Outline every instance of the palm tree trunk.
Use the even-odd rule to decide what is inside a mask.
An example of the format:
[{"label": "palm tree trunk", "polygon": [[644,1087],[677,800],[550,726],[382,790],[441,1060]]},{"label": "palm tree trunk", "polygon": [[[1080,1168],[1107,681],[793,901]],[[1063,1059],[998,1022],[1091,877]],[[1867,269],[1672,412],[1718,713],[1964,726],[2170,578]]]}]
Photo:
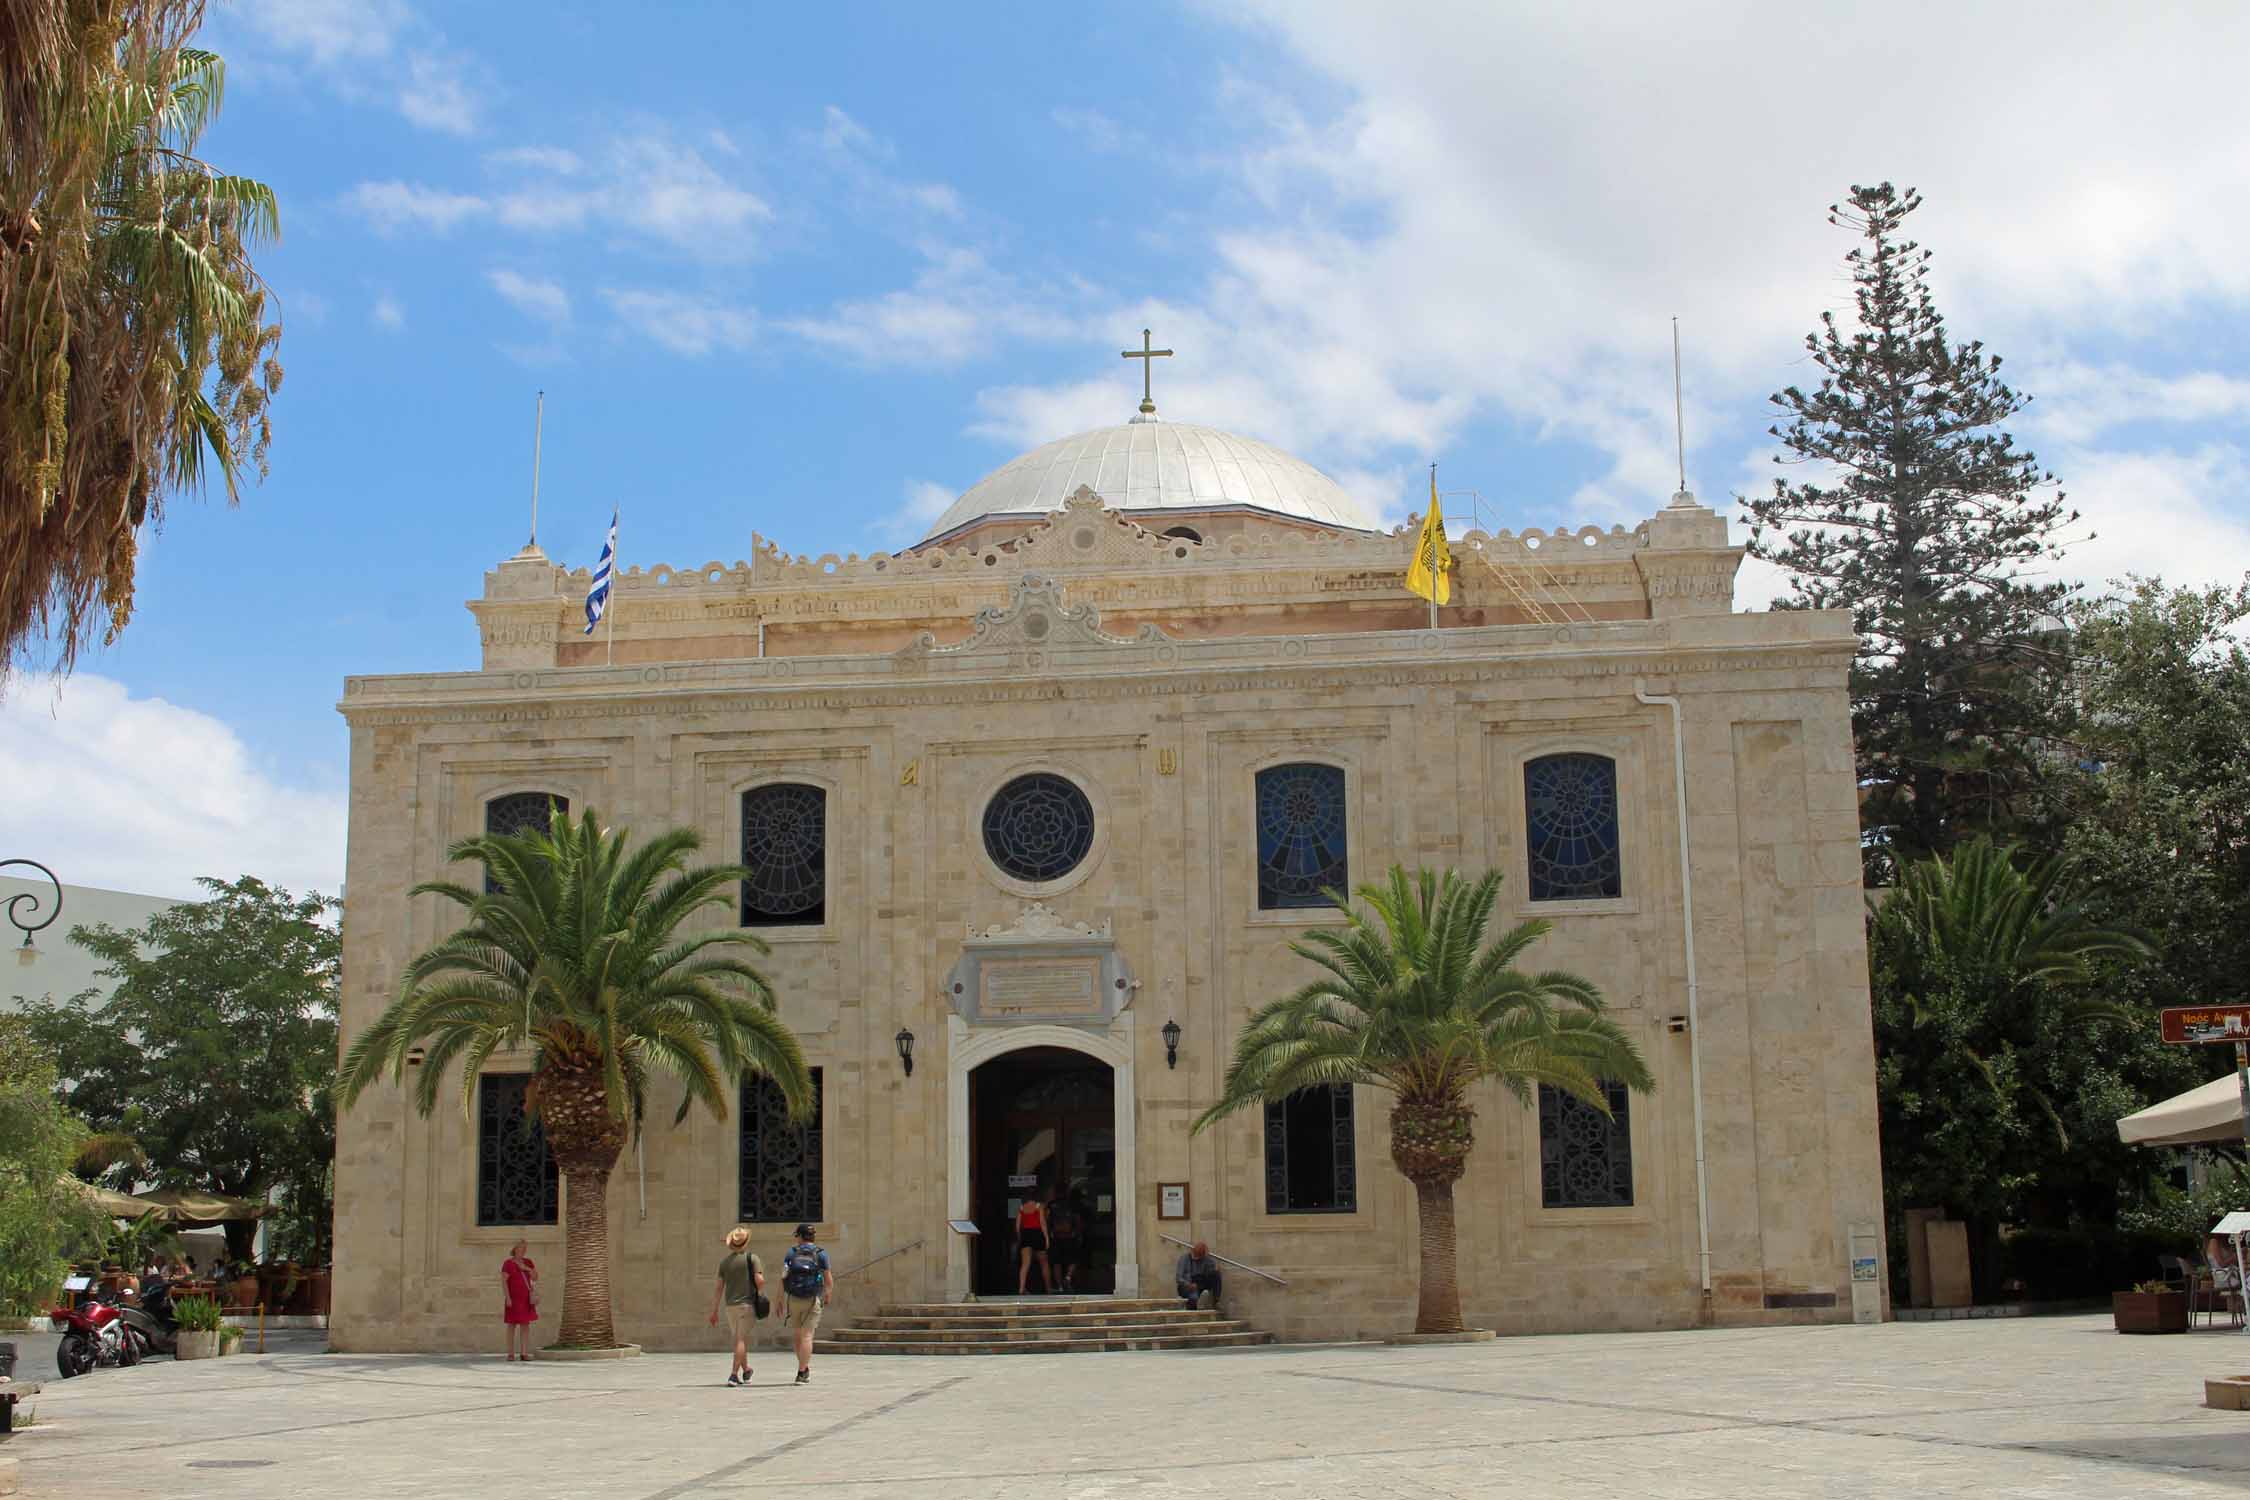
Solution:
[{"label": "palm tree trunk", "polygon": [[566,1170],[566,1209],[565,1278],[562,1322],[557,1340],[562,1347],[607,1348],[616,1346],[609,1278],[606,1199],[610,1168],[596,1170],[583,1168]]},{"label": "palm tree trunk", "polygon": [[1419,1294],[1416,1333],[1449,1333],[1463,1330],[1457,1272],[1457,1243],[1452,1178],[1416,1181],[1419,1215]]}]

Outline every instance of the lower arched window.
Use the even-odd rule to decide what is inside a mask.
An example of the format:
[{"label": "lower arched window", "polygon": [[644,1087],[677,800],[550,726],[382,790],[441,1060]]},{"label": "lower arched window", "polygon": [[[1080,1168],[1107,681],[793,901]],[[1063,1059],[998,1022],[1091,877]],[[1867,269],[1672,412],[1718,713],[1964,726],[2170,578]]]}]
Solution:
[{"label": "lower arched window", "polygon": [[1616,898],[1622,894],[1616,763],[1608,757],[1582,752],[1539,757],[1525,764],[1526,843],[1529,859],[1529,897],[1533,901]]},{"label": "lower arched window", "polygon": [[1298,763],[1270,767],[1257,773],[1255,790],[1258,869],[1258,905],[1263,910],[1329,905],[1326,890],[1348,890],[1346,779],[1341,767],[1317,763]]},{"label": "lower arched window", "polygon": [[776,783],[752,788],[742,796],[742,863],[748,872],[742,883],[742,925],[818,925],[825,921],[825,790],[817,786],[792,783]]},{"label": "lower arched window", "polygon": [[1609,1113],[1548,1084],[1538,1086],[1542,1206],[1547,1208],[1630,1207],[1634,1202],[1629,1093],[1624,1085],[1605,1081],[1599,1084]]}]

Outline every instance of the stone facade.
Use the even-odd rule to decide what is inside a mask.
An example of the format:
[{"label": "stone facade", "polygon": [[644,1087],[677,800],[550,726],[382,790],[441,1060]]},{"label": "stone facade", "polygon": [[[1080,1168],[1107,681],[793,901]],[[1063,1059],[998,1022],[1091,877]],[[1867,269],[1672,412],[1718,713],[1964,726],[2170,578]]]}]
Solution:
[{"label": "stone facade", "polygon": [[[796,559],[760,544],[752,561],[622,575],[610,636],[578,631],[584,582],[529,549],[486,577],[481,672],[350,679],[341,707],[351,727],[351,821],[344,922],[346,1035],[379,1013],[409,956],[439,936],[448,911],[408,894],[505,793],[549,792],[622,827],[694,826],[713,857],[739,858],[741,794],[773,780],[826,789],[826,904],[819,924],[763,929],[783,1013],[824,1075],[822,1240],[845,1272],[833,1317],[969,1293],[978,1274],[966,1239],[975,1068],[1032,1046],[1062,1048],[1113,1071],[1116,1288],[1169,1292],[1174,1235],[1277,1274],[1287,1287],[1233,1273],[1230,1308],[1288,1339],[1386,1334],[1412,1322],[1416,1257],[1414,1198],[1389,1162],[1387,1100],[1364,1088],[1353,1101],[1358,1192],[1352,1212],[1269,1214],[1262,1123],[1252,1114],[1193,1138],[1245,1014],[1299,980],[1289,939],[1332,915],[1258,908],[1254,781],[1261,768],[1306,760],[1343,768],[1352,879],[1398,864],[1505,870],[1501,916],[1555,920],[1532,960],[1593,978],[1648,1056],[1658,1088],[1631,1103],[1631,1207],[1544,1208],[1538,1116],[1497,1089],[1479,1102],[1478,1146],[1458,1194],[1465,1315],[1510,1333],[1850,1319],[1850,1238],[1882,1218],[1846,673],[1854,638],[1840,614],[1729,612],[1736,561],[1722,520],[1683,497],[1637,529],[1464,538],[1457,600],[1436,631],[1400,585],[1411,539],[1249,518],[1189,540],[1156,536],[1083,492],[1046,525],[888,557]],[[477,1227],[477,1129],[450,1107],[423,1121],[386,1087],[340,1121],[333,1346],[348,1350],[485,1348],[496,1342],[496,1266],[519,1232],[557,1275],[561,1228]],[[652,1347],[700,1348],[719,1237],[737,1220],[738,1123],[697,1112],[670,1129],[672,1099],[654,1103],[642,1163],[629,1150],[610,1192],[619,1335]],[[1620,894],[1596,900],[1528,900],[1523,763],[1562,750],[1614,760],[1623,858]],[[1062,878],[1027,884],[987,856],[979,819],[997,787],[1035,770],[1075,783],[1094,808],[1093,846]],[[1710,1292],[1700,1261],[1694,1049],[1699,1047]],[[995,965],[1045,962],[1036,987],[994,990]],[[1190,1219],[1159,1219],[1159,1184],[1188,1183]],[[1697,1026],[1687,1026],[1691,895]],[[787,1225],[755,1231],[771,1266]],[[911,1077],[893,1039],[916,1037]]]}]

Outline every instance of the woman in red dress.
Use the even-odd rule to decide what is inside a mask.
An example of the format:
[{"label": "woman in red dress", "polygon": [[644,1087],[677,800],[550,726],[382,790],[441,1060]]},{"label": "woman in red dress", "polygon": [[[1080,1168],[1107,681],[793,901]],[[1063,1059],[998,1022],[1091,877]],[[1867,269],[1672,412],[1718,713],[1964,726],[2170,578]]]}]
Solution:
[{"label": "woman in red dress", "polygon": [[537,1267],[527,1254],[527,1241],[519,1240],[514,1245],[508,1258],[503,1264],[504,1317],[508,1338],[508,1361],[530,1361],[532,1357],[530,1342],[531,1325],[537,1320]]}]

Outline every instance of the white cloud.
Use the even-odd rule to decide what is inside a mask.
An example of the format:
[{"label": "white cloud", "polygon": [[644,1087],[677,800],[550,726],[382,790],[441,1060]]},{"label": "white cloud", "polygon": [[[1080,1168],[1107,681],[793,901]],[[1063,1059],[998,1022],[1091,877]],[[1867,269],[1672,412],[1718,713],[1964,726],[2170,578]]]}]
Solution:
[{"label": "white cloud", "polygon": [[44,859],[70,883],[162,895],[200,898],[196,877],[253,875],[296,891],[338,892],[343,878],[346,812],[343,795],[291,784],[255,762],[239,736],[219,719],[160,698],[134,696],[115,680],[80,672],[56,689],[51,680],[12,680],[0,702],[0,783],[11,788],[10,839],[44,852]]},{"label": "white cloud", "polygon": [[380,232],[391,234],[420,228],[443,234],[473,220],[490,218],[508,228],[529,233],[582,230],[591,226],[654,240],[701,259],[732,259],[751,249],[756,229],[774,216],[765,199],[721,173],[701,151],[660,131],[643,131],[608,139],[592,165],[564,147],[517,148],[488,155],[484,163],[505,179],[489,196],[394,180],[362,182],[345,199]]},{"label": "white cloud", "polygon": [[392,294],[386,292],[378,295],[371,307],[369,315],[372,322],[383,329],[395,331],[404,328],[405,312],[403,306]]},{"label": "white cloud", "polygon": [[894,547],[904,547],[920,539],[937,519],[956,500],[958,492],[946,485],[923,479],[909,479],[902,487],[902,503],[896,510],[868,525],[868,530],[882,534],[888,544]]},{"label": "white cloud", "polygon": [[562,176],[576,175],[584,170],[584,161],[578,154],[565,148],[553,146],[525,146],[488,153],[484,159],[487,165],[499,170],[522,169]]},{"label": "white cloud", "polygon": [[757,317],[751,309],[735,307],[689,294],[663,290],[604,288],[602,294],[620,319],[632,330],[676,354],[698,358],[719,350],[738,351],[750,346],[756,335]]},{"label": "white cloud", "polygon": [[2195,371],[2174,375],[2157,375],[2117,363],[2095,365],[2075,361],[2036,367],[2015,382],[2037,397],[2016,422],[2032,438],[2078,444],[2090,442],[2117,428],[2131,425],[2237,422],[2250,415],[2250,381],[2214,371]]},{"label": "white cloud", "polygon": [[417,50],[408,56],[405,78],[398,95],[399,112],[419,127],[460,135],[473,134],[477,126],[480,103],[466,78],[467,64],[461,56]]},{"label": "white cloud", "polygon": [[1096,152],[1115,152],[1125,144],[1125,133],[1115,120],[1096,109],[1063,107],[1051,110],[1050,119],[1058,128],[1081,139]]},{"label": "white cloud", "polygon": [[501,296],[527,316],[558,326],[569,323],[571,315],[571,304],[566,290],[555,280],[527,276],[511,269],[500,268],[488,271],[488,281]]},{"label": "white cloud", "polygon": [[241,0],[240,12],[258,38],[279,50],[302,55],[321,66],[385,57],[413,19],[410,9],[396,0]]},{"label": "white cloud", "polygon": [[442,235],[468,220],[488,214],[493,206],[484,198],[396,180],[360,182],[345,199],[381,233],[396,234],[411,229],[426,229]]},{"label": "white cloud", "polygon": [[1006,342],[1062,340],[1082,335],[1080,320],[1058,308],[1054,294],[1019,286],[1012,278],[996,273],[975,250],[926,245],[928,263],[911,288],[838,305],[827,317],[790,319],[781,326],[816,345],[870,365],[949,366],[987,353]]},{"label": "white cloud", "polygon": [[915,182],[895,175],[889,168],[898,155],[894,144],[871,132],[843,110],[831,105],[824,110],[823,127],[817,138],[823,156],[864,210],[881,215],[903,210],[922,216],[956,220],[963,216],[963,204],[957,192],[946,184]]},{"label": "white cloud", "polygon": [[2233,443],[2213,443],[2187,450],[2159,449],[2113,452],[2074,452],[2058,455],[2069,477],[2068,500],[2086,519],[2078,531],[2093,530],[2094,536],[2070,546],[2060,571],[2096,588],[2128,572],[2161,577],[2169,584],[2187,586],[2241,582],[2250,570],[2250,512],[2222,507],[2220,498],[2250,496],[2250,455]]}]

